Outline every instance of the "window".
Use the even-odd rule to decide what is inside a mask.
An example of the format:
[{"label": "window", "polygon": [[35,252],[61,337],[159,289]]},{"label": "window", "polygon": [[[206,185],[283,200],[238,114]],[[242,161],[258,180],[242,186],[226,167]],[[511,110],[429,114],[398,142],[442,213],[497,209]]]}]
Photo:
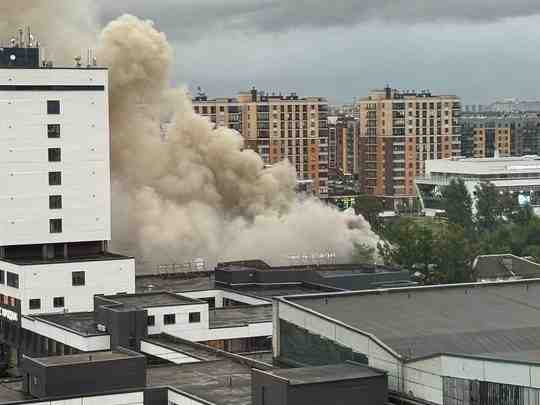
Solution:
[{"label": "window", "polygon": [[189,323],[200,323],[201,319],[201,317],[200,312],[191,312],[193,313],[189,313]]},{"label": "window", "polygon": [[49,196],[49,207],[51,210],[54,209],[62,209],[62,196],[60,195],[51,195],[53,196]]},{"label": "window", "polygon": [[62,233],[62,219],[51,219],[49,220],[50,226],[50,232],[51,234],[55,234]]},{"label": "window", "polygon": [[48,134],[48,138],[60,138],[60,124],[48,124],[47,127]]},{"label": "window", "polygon": [[177,323],[176,322],[176,315],[174,314],[167,314],[163,316],[163,320],[165,325],[169,325]]},{"label": "window", "polygon": [[155,324],[155,316],[153,315],[149,315],[147,318],[147,325],[150,326],[154,326]]},{"label": "window", "polygon": [[47,114],[52,115],[59,115],[60,113],[60,101],[58,100],[48,100],[47,103]]},{"label": "window", "polygon": [[40,299],[30,299],[29,302],[29,309],[32,310],[39,310],[41,307],[41,303]]},{"label": "window", "polygon": [[19,275],[14,273],[8,272],[7,273],[7,285],[14,288],[19,288]]},{"label": "window", "polygon": [[85,272],[83,271],[75,271],[77,272],[72,272],[72,285],[75,286],[84,286],[85,284]]},{"label": "window", "polygon": [[53,300],[53,304],[54,308],[63,308],[65,305],[65,301],[64,297],[54,297]]},{"label": "window", "polygon": [[50,186],[54,186],[61,185],[62,179],[61,172],[49,172],[49,184]]},{"label": "window", "polygon": [[51,162],[60,162],[61,160],[61,149],[59,148],[49,148],[48,151],[48,161]]},{"label": "window", "polygon": [[5,272],[4,270],[0,270],[0,284],[5,284]]}]

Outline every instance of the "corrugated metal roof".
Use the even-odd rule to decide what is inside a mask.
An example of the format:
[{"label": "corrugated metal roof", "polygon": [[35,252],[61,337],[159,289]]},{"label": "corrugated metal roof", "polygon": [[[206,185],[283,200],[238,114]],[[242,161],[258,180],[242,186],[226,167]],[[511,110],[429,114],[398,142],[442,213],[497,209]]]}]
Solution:
[{"label": "corrugated metal roof", "polygon": [[343,293],[291,298],[289,300],[373,335],[406,358],[413,358],[448,352],[470,354],[509,353],[540,350],[540,279],[517,282],[469,285],[388,290],[384,292]]}]

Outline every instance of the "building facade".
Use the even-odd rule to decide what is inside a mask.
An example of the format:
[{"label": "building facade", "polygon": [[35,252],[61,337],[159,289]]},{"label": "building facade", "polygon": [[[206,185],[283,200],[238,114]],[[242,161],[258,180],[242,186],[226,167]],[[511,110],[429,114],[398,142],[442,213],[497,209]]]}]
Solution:
[{"label": "building facade", "polygon": [[512,156],[535,155],[540,154],[540,117],[535,113],[513,113],[509,114],[497,113],[464,113],[460,118],[462,130],[462,155],[466,157],[486,158],[498,156]]},{"label": "building facade", "polygon": [[16,43],[13,47],[3,48],[0,52],[10,56],[0,58],[0,114],[3,118],[0,136],[0,181],[3,185],[0,198],[0,342],[17,352],[25,338],[25,332],[21,327],[21,317],[29,314],[87,311],[93,307],[93,295],[99,293],[134,292],[134,259],[109,253],[108,246],[111,236],[110,147],[108,101],[108,69],[95,67],[54,68],[49,64],[40,64],[39,48],[28,48]]},{"label": "building facade", "polygon": [[329,122],[329,166],[333,174],[340,176],[357,176],[359,164],[358,155],[359,121],[353,117],[347,116],[338,116],[336,117],[330,117]]},{"label": "building facade", "polygon": [[387,87],[383,90],[373,90],[367,97],[360,99],[359,170],[361,191],[366,194],[376,196],[390,201],[392,206],[415,198],[414,177],[423,175],[425,168],[425,161],[431,159],[440,159],[461,156],[461,137],[459,121],[461,106],[459,98],[455,96],[434,95],[426,91],[421,92],[401,91]]},{"label": "building facade", "polygon": [[287,96],[266,94],[253,89],[248,92],[242,92],[235,98],[223,98],[209,99],[201,91],[193,100],[195,112],[207,117],[216,125],[230,128],[239,132],[245,140],[245,147],[257,151],[267,166],[286,159],[295,167],[298,180],[312,180],[315,193],[324,198],[328,192],[328,128],[327,119],[329,106],[325,98],[317,97],[300,98],[294,92]]}]

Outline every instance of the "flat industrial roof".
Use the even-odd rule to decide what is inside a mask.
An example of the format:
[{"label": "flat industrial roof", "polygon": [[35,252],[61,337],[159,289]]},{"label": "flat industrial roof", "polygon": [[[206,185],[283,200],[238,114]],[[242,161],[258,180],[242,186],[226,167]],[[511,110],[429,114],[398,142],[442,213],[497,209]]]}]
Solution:
[{"label": "flat industrial roof", "polygon": [[268,322],[272,322],[272,305],[257,305],[255,306],[245,306],[229,307],[214,309],[209,311],[210,321],[209,319],[210,328],[220,328],[240,326],[244,326],[250,324]]},{"label": "flat industrial roof", "polygon": [[169,386],[196,397],[220,405],[251,405],[251,366],[225,358],[221,360],[170,366],[148,367],[147,372],[147,386],[153,387]]},{"label": "flat industrial roof", "polygon": [[22,379],[13,380],[11,379],[6,379],[4,380],[0,380],[0,404],[6,403],[10,404],[14,402],[36,399],[26,394],[23,390],[23,384]]},{"label": "flat industrial roof", "polygon": [[124,294],[109,296],[103,297],[109,301],[113,301],[130,307],[144,308],[166,306],[189,305],[204,303],[202,301],[179,295],[168,292],[154,292],[156,293]]},{"label": "flat industrial roof", "polygon": [[135,357],[135,355],[127,352],[113,351],[106,351],[102,352],[82,353],[78,354],[57,356],[34,358],[29,359],[45,366],[59,366],[77,364],[84,364],[105,361],[118,360]]},{"label": "flat industrial roof", "polygon": [[40,320],[49,323],[54,324],[62,328],[68,329],[78,334],[85,336],[104,335],[108,333],[97,330],[97,325],[94,316],[94,312],[88,312],[72,313],[66,312],[66,313],[43,315],[30,316],[29,318]]},{"label": "flat industrial roof", "polygon": [[443,353],[456,353],[481,355],[540,351],[540,279],[505,282],[465,284],[459,285],[403,288],[384,290],[323,294],[280,298],[321,314],[361,331],[373,335],[402,356],[409,359]]},{"label": "flat industrial roof", "polygon": [[136,292],[143,293],[154,291],[160,291],[177,292],[199,290],[209,290],[214,289],[214,279],[213,274],[197,275],[189,278],[181,275],[168,276],[152,275],[142,275],[136,276]]},{"label": "flat industrial roof", "polygon": [[323,383],[338,381],[354,380],[364,378],[380,377],[386,373],[358,364],[345,363],[341,364],[322,366],[285,369],[278,369],[265,372],[282,379],[288,380],[290,385],[297,385]]}]

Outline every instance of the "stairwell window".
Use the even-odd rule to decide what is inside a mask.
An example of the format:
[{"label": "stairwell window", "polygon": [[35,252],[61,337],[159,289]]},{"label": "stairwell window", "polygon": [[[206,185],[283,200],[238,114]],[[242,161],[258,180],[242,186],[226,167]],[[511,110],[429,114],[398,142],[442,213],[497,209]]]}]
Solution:
[{"label": "stairwell window", "polygon": [[48,124],[47,126],[48,138],[60,138],[60,124]]},{"label": "stairwell window", "polygon": [[61,149],[59,148],[49,148],[48,151],[48,161],[51,162],[60,162],[61,160]]},{"label": "stairwell window", "polygon": [[49,172],[49,185],[52,186],[57,186],[62,184],[62,177],[61,172]]},{"label": "stairwell window", "polygon": [[52,195],[50,196],[49,197],[49,208],[52,210],[62,209],[62,196],[60,195]]}]

